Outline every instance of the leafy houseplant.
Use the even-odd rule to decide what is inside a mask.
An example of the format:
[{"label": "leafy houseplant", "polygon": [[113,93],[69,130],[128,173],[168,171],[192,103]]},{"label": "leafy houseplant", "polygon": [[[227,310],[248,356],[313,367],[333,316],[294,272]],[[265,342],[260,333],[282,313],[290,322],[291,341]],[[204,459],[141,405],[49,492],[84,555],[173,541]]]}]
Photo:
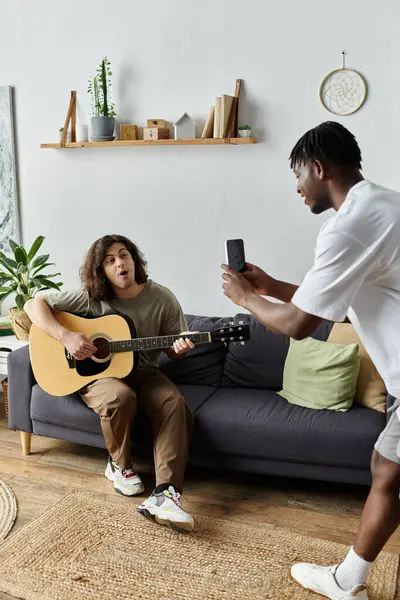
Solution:
[{"label": "leafy houseplant", "polygon": [[0,252],[0,305],[10,294],[15,294],[16,307],[9,310],[10,319],[14,332],[18,339],[28,339],[31,322],[23,309],[25,303],[40,291],[51,289],[60,290],[61,282],[56,283],[51,279],[58,277],[61,273],[44,274],[43,270],[55,263],[48,263],[49,254],[36,256],[45,238],[39,235],[28,252],[22,245],[16,244],[13,240],[9,239],[9,244],[15,258],[8,258],[4,253]]},{"label": "leafy houseplant", "polygon": [[114,139],[115,118],[115,114],[114,106],[111,100],[111,78],[112,74],[110,61],[105,56],[97,69],[96,75],[90,78],[88,86],[88,92],[91,97],[91,104],[92,116],[91,120],[92,128],[92,139],[105,141]]},{"label": "leafy houseplant", "polygon": [[241,125],[240,127],[239,125],[238,131],[239,137],[248,138],[251,136],[251,127],[248,125]]}]

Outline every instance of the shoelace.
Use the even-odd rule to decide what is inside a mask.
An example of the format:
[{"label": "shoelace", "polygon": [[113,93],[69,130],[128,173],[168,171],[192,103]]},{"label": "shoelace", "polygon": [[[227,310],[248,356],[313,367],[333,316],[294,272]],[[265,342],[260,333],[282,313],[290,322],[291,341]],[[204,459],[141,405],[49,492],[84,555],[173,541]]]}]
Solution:
[{"label": "shoelace", "polygon": [[314,565],[311,571],[312,572],[329,572],[333,574],[334,575],[336,571],[337,565],[330,566],[326,566]]},{"label": "shoelace", "polygon": [[114,467],[118,469],[121,473],[123,477],[131,477],[136,476],[136,471],[133,469],[125,469],[121,467],[114,461],[113,462]]},{"label": "shoelace", "polygon": [[180,493],[174,490],[175,489],[171,486],[170,485],[169,491],[172,495],[172,498],[175,503],[183,510],[183,499]]},{"label": "shoelace", "polygon": [[121,469],[123,477],[131,477],[136,476],[136,473],[134,469]]}]

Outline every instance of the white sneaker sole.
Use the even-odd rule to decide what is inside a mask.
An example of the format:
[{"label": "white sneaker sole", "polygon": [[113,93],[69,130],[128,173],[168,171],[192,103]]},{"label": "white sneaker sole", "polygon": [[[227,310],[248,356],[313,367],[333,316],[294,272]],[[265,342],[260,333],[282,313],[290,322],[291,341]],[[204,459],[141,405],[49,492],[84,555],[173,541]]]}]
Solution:
[{"label": "white sneaker sole", "polygon": [[114,488],[116,492],[122,495],[127,496],[135,496],[140,494],[144,492],[144,487],[143,483],[139,484],[135,484],[135,488],[123,488],[116,483],[113,476],[111,469],[107,466],[104,474],[106,478],[114,484]]},{"label": "white sneaker sole", "polygon": [[149,507],[143,506],[144,507],[139,506],[137,510],[141,515],[154,522],[160,525],[166,526],[173,530],[180,532],[191,532],[194,527],[194,522],[192,518],[186,521],[182,521],[174,520],[169,517],[161,511],[157,515],[153,509],[152,511]]}]

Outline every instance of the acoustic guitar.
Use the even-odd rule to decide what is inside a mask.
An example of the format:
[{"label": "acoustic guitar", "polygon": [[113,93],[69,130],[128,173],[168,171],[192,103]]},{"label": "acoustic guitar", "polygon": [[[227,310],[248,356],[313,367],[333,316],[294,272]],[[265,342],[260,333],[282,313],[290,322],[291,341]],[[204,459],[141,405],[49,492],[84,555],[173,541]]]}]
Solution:
[{"label": "acoustic guitar", "polygon": [[[82,318],[66,312],[54,311],[54,317],[62,326],[72,331],[84,334],[97,349],[95,354],[85,360],[76,360],[66,349],[63,344],[32,324],[30,332],[30,355],[33,371],[37,382],[43,390],[57,397],[73,393],[97,379],[110,377],[123,378],[129,375],[138,362],[138,353],[142,351],[168,349],[182,335],[173,335],[138,338],[133,323],[119,315],[109,315],[97,318]],[[243,343],[250,338],[249,326],[241,323],[237,325],[231,324],[210,332],[192,333],[184,335],[197,345],[213,342],[229,343],[237,341]]]}]

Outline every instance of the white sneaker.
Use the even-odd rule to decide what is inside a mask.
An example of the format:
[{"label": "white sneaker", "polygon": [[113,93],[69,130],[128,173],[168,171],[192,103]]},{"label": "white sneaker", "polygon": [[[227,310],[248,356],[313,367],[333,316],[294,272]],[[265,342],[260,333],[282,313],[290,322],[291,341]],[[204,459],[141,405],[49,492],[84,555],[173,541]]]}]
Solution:
[{"label": "white sneaker", "polygon": [[324,567],[308,563],[297,563],[292,566],[291,571],[291,576],[304,588],[315,592],[332,600],[368,600],[366,588],[362,585],[356,587],[349,591],[342,590],[336,582],[335,575],[338,565],[328,567]]},{"label": "white sneaker", "polygon": [[133,469],[124,469],[117,464],[111,457],[109,457],[105,473],[106,478],[113,482],[115,490],[122,495],[131,496],[138,495],[144,491],[144,486],[140,477]]},{"label": "white sneaker", "polygon": [[161,525],[165,525],[178,531],[192,531],[194,526],[194,520],[192,516],[183,510],[183,502],[181,494],[171,484],[169,488],[159,493],[153,492],[149,498],[139,505],[137,509],[140,514],[156,522]]}]

